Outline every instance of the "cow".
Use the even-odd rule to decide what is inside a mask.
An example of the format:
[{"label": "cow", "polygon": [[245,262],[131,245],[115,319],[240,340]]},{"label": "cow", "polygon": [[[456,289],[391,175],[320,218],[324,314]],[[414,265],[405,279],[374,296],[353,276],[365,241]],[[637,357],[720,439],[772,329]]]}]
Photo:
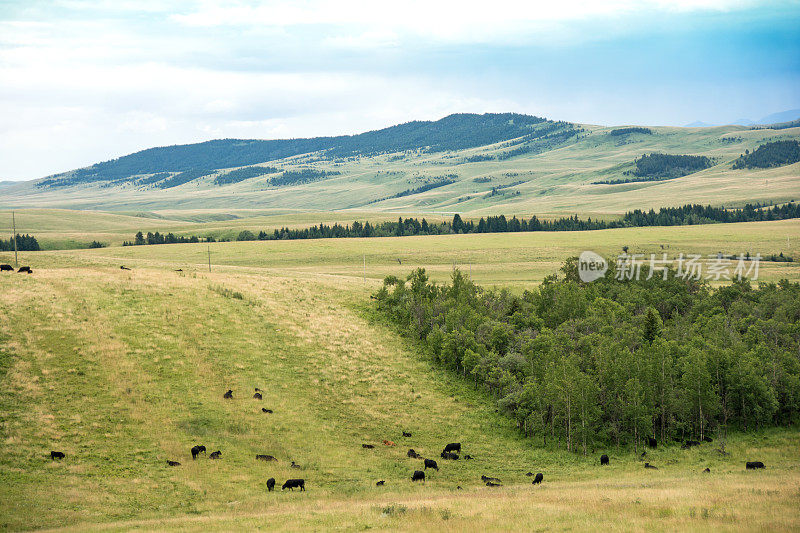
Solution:
[{"label": "cow", "polygon": [[13,272],[15,270],[14,269],[11,265],[7,264],[0,264],[0,271],[9,271]]},{"label": "cow", "polygon": [[233,399],[233,395],[232,390],[228,390],[223,396],[224,399]]},{"label": "cow", "polygon": [[407,453],[407,456],[410,458],[421,458],[419,454],[413,449],[409,449]]},{"label": "cow", "polygon": [[458,460],[459,456],[455,453],[447,452],[443,451],[440,455],[442,459],[451,460]]},{"label": "cow", "polygon": [[651,437],[647,437],[647,443],[649,447],[654,449],[657,448],[657,441],[656,439]]},{"label": "cow", "polygon": [[262,400],[262,394],[260,392],[256,392],[253,396],[253,398],[258,400]]},{"label": "cow", "polygon": [[529,477],[533,476],[535,475],[531,472],[527,472],[525,475]]},{"label": "cow", "polygon": [[610,463],[608,455],[604,454],[600,456],[600,462],[601,466],[607,465],[611,464]]},{"label": "cow", "polygon": [[290,467],[296,469],[301,469],[302,467],[294,462],[295,461],[291,461],[291,463]]},{"label": "cow", "polygon": [[532,480],[532,484],[539,484],[542,482],[543,478],[543,474],[541,473],[537,473],[533,481]]},{"label": "cow", "polygon": [[760,461],[754,461],[752,462],[746,462],[746,469],[764,469],[765,467],[764,463]]},{"label": "cow", "polygon": [[61,459],[65,459],[65,455],[63,452],[57,451],[51,451],[50,454],[51,460]]},{"label": "cow", "polygon": [[422,471],[416,470],[412,475],[412,482],[419,481],[425,481],[425,475],[424,471]]},{"label": "cow", "polygon": [[499,484],[501,481],[500,479],[483,475],[482,474],[481,479],[486,483],[491,482]]},{"label": "cow", "polygon": [[687,440],[682,444],[681,448],[684,449],[688,449],[694,446],[699,446],[701,442],[694,440]]},{"label": "cow", "polygon": [[20,267],[17,272],[20,273],[25,273],[32,274],[32,269],[28,266],[22,266],[24,267]]},{"label": "cow", "polygon": [[275,478],[269,478],[266,483],[267,485],[268,491],[273,491],[276,482]]},{"label": "cow", "polygon": [[362,448],[367,449],[373,449],[375,446],[371,444],[362,444]]},{"label": "cow", "polygon": [[446,445],[443,451],[444,453],[448,452],[452,452],[454,451],[460,453],[461,451],[461,443],[451,443]]},{"label": "cow", "polygon": [[211,453],[209,456],[210,459],[219,459],[221,456],[221,451],[219,450],[216,451]]},{"label": "cow", "polygon": [[652,465],[649,464],[651,463],[645,463],[644,466],[645,469],[649,469],[658,470],[658,468]]},{"label": "cow", "polygon": [[260,410],[264,413],[271,414],[274,412],[271,409],[263,408]]},{"label": "cow", "polygon": [[282,485],[282,490],[288,488],[293,491],[294,488],[300,488],[300,491],[305,491],[304,479],[289,479]]},{"label": "cow", "polygon": [[427,468],[431,468],[437,470],[438,472],[438,466],[436,461],[431,459],[424,459],[424,469],[427,470]]},{"label": "cow", "polygon": [[402,434],[403,437],[410,437],[413,435],[409,432],[403,431]]},{"label": "cow", "polygon": [[181,466],[181,463],[177,461],[170,460],[166,460],[167,464],[172,467]]},{"label": "cow", "polygon": [[122,265],[120,267],[121,270],[131,270],[131,269]]},{"label": "cow", "polygon": [[377,482],[376,481],[376,486],[384,486],[385,482],[385,480],[381,480]]},{"label": "cow", "polygon": [[468,454],[464,454],[464,459],[467,460],[472,460],[473,458],[472,456]]},{"label": "cow", "polygon": [[493,487],[498,487],[503,486],[499,483],[498,483],[491,481],[486,481],[486,486]]},{"label": "cow", "polygon": [[205,446],[201,445],[197,445],[191,448],[191,450],[192,458],[195,459],[199,453],[203,453],[207,452]]},{"label": "cow", "polygon": [[395,443],[391,441],[387,440],[383,440],[383,444],[387,446],[395,446]]},{"label": "cow", "polygon": [[277,460],[274,456],[262,454],[257,454],[256,456],[256,460],[271,461],[277,461]]},{"label": "cow", "polygon": [[259,389],[261,388],[255,387],[254,390],[254,392],[263,392],[263,390]]},{"label": "cow", "polygon": [[711,473],[710,468],[706,467],[703,471],[703,473]]}]

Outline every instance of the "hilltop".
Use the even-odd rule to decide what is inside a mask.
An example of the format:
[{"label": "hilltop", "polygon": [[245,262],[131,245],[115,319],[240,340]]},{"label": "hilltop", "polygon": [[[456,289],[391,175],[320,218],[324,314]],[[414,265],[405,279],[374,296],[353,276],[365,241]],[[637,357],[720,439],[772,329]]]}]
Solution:
[{"label": "hilltop", "polygon": [[415,121],[357,135],[278,140],[223,139],[194,144],[152,148],[80,169],[2,188],[0,207],[95,209],[110,211],[169,210],[191,211],[236,210],[330,211],[355,210],[374,212],[468,213],[617,215],[629,210],[681,205],[688,202],[730,206],[748,202],[777,203],[797,198],[800,164],[792,163],[763,168],[734,169],[735,160],[769,142],[800,139],[800,128],[791,123],[753,128],[733,126],[706,128],[647,127],[637,126],[606,127],[557,121],[506,112],[502,114],[454,114],[437,121]]}]

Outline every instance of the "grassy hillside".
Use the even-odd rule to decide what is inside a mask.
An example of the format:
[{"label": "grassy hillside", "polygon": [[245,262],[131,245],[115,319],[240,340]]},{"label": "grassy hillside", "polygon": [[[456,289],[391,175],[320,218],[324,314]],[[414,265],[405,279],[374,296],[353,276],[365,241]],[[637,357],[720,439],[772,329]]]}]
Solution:
[{"label": "grassy hillside", "polygon": [[[240,167],[232,163],[217,163],[205,173],[187,175],[188,182],[160,189],[157,183],[147,183],[149,173],[107,181],[80,181],[64,187],[30,182],[2,189],[0,207],[99,209],[110,211],[284,210],[309,211],[351,210],[388,213],[447,214],[458,212],[473,215],[497,214],[542,215],[579,213],[585,216],[619,214],[631,209],[681,205],[688,202],[719,205],[741,205],[747,202],[780,202],[799,197],[800,162],[774,168],[733,170],[732,163],[747,150],[752,151],[768,141],[800,139],[800,128],[755,129],[733,126],[710,128],[648,127],[649,133],[634,132],[614,135],[615,128],[547,122],[522,126],[513,121],[490,127],[483,136],[454,140],[464,133],[457,127],[440,121],[434,130],[414,137],[415,149],[408,148],[405,133],[392,141],[345,157],[322,149],[249,163],[266,163],[280,171],[220,185],[218,178]],[[708,157],[711,167],[673,179],[619,184],[600,183],[625,180],[635,168],[635,159],[651,153]],[[301,183],[285,184],[284,173],[313,171],[324,177]],[[203,145],[190,145],[198,157],[211,157],[222,149],[203,150]],[[125,172],[155,172],[156,168]]]},{"label": "grassy hillside", "polygon": [[[710,444],[688,451],[673,448],[654,450],[649,459],[662,470],[649,473],[629,451],[610,449],[612,467],[597,467],[598,449],[587,457],[531,447],[473,386],[433,367],[371,312],[368,295],[379,284],[372,266],[366,285],[353,265],[362,250],[384,261],[383,271],[407,272],[407,265],[390,267],[390,258],[416,248],[416,262],[439,262],[444,274],[446,254],[485,258],[474,270],[494,271],[494,280],[520,269],[505,257],[513,250],[543,258],[548,252],[470,234],[430,244],[415,238],[330,241],[330,245],[361,245],[349,251],[295,241],[272,243],[219,243],[212,248],[217,266],[212,274],[202,271],[203,248],[181,245],[26,254],[34,275],[0,275],[0,410],[3,444],[0,453],[0,524],[6,529],[57,528],[228,530],[232,528],[366,528],[458,530],[491,527],[505,529],[619,527],[620,522],[647,529],[735,529],[743,524],[766,529],[800,528],[795,511],[800,484],[794,452],[800,444],[796,430],[731,437],[724,458]],[[449,441],[460,441],[475,460],[441,464],[424,485],[411,483],[409,475],[421,462],[405,457],[409,446],[431,458]],[[266,493],[266,478],[305,477],[308,492]],[[190,459],[189,448],[198,442],[223,453],[221,460]],[[796,224],[748,226],[752,238],[798,229]],[[769,464],[764,472],[744,472],[743,461],[756,458]],[[497,490],[482,486],[480,474],[499,476],[506,486]],[[524,473],[543,471],[546,483],[534,488]],[[66,452],[66,460],[53,463],[47,456],[52,449]],[[255,462],[257,452],[275,455],[279,463]],[[264,390],[263,402],[251,398],[254,386]],[[714,235],[695,235],[698,248]],[[123,260],[135,269],[122,272],[116,263]],[[234,400],[221,399],[228,387],[234,390]],[[167,467],[166,459],[182,461],[182,467]],[[287,467],[292,459],[303,466],[299,471]],[[397,442],[395,448],[381,445],[383,438]],[[713,475],[699,473],[710,465]]]}]

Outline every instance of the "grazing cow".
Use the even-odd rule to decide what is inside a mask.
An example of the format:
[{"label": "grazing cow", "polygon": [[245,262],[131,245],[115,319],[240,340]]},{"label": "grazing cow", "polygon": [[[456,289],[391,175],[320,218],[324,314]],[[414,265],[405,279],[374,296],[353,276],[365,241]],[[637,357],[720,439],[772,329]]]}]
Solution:
[{"label": "grazing cow", "polygon": [[233,395],[232,390],[228,390],[223,396],[224,399],[233,399]]},{"label": "grazing cow", "polygon": [[192,459],[196,459],[200,452],[205,453],[206,451],[206,447],[202,445],[198,445],[191,448]]},{"label": "grazing cow", "polygon": [[383,440],[383,444],[387,446],[395,446],[395,443],[391,441],[387,440]]},{"label": "grazing cow", "polygon": [[686,442],[682,444],[681,448],[684,449],[688,449],[694,446],[699,446],[701,442],[694,440],[687,440]]},{"label": "grazing cow", "polygon": [[455,453],[447,452],[443,451],[440,455],[442,459],[457,460],[458,460],[459,456]]},{"label": "grazing cow", "polygon": [[413,435],[409,432],[403,431],[402,434],[403,437],[410,437]]},{"label": "grazing cow", "polygon": [[444,452],[456,452],[460,453],[461,451],[461,443],[451,443],[446,445],[443,451]]},{"label": "grazing cow", "polygon": [[419,481],[425,481],[425,475],[424,471],[422,471],[416,470],[412,475],[412,482]]},{"label": "grazing cow", "polygon": [[658,470],[658,468],[652,465],[649,464],[651,463],[645,463],[644,465],[645,469],[649,469]]},{"label": "grazing cow", "polygon": [[537,473],[533,481],[532,480],[532,484],[539,484],[542,482],[543,478],[543,474],[541,473]]},{"label": "grazing cow", "polygon": [[131,269],[124,266],[120,266],[120,269],[123,270],[131,270]]},{"label": "grazing cow", "polygon": [[304,483],[304,479],[289,479],[282,485],[282,490],[288,488],[293,491],[294,488],[300,488],[300,491],[305,491]]},{"label": "grazing cow", "polygon": [[438,471],[438,466],[436,461],[431,459],[424,459],[424,469],[430,468],[434,469]]},{"label": "grazing cow", "polygon": [[525,475],[529,477],[532,476],[533,476],[535,475],[531,472],[527,472]]},{"label": "grazing cow", "polygon": [[374,447],[374,445],[370,444],[362,444],[362,448],[367,449],[373,449]]},{"label": "grazing cow", "polygon": [[377,482],[376,481],[376,486],[384,486],[385,482],[385,480],[381,480]]},{"label": "grazing cow", "polygon": [[277,461],[277,460],[274,456],[262,454],[257,454],[256,457],[257,460],[270,461]]},{"label": "grazing cow", "polygon": [[216,451],[211,453],[209,456],[210,459],[219,459],[221,456],[221,451],[219,450]]},{"label": "grazing cow", "polygon": [[464,459],[467,460],[472,460],[473,458],[472,456],[468,454],[464,454]]},{"label": "grazing cow", "polygon": [[462,490],[464,489],[460,486],[457,486],[456,489],[458,490]]},{"label": "grazing cow", "polygon": [[498,478],[490,477],[483,475],[482,474],[481,478],[485,483],[492,482],[498,484],[502,482]]},{"label": "grazing cow", "polygon": [[492,487],[496,487],[503,486],[499,483],[498,483],[491,481],[486,481],[486,486]]},{"label": "grazing cow", "polygon": [[419,454],[413,449],[409,449],[407,453],[407,456],[410,458],[421,458]]},{"label": "grazing cow", "polygon": [[706,467],[703,471],[703,473],[711,473],[710,468]]},{"label": "grazing cow", "polygon": [[14,270],[14,269],[11,265],[7,264],[1,264],[0,267],[0,271],[9,271],[13,272]]},{"label": "grazing cow", "polygon": [[291,461],[291,465],[289,466],[292,468],[299,469],[303,468],[301,466],[297,464],[293,461]]},{"label": "grazing cow", "polygon": [[262,412],[270,414],[271,414],[274,412],[270,409],[264,408],[261,408]]},{"label": "grazing cow", "polygon": [[276,482],[275,478],[269,478],[266,483],[267,485],[268,491],[273,491]]},{"label": "grazing cow", "polygon": [[20,273],[25,273],[32,274],[32,269],[28,266],[22,266],[24,267],[20,267],[17,272]]},{"label": "grazing cow", "polygon": [[657,448],[657,441],[655,438],[649,437],[647,439],[647,443],[649,447],[654,449]]},{"label": "grazing cow", "polygon": [[601,454],[600,462],[601,466],[605,465],[609,465],[610,463],[608,455],[604,454],[602,456]]},{"label": "grazing cow", "polygon": [[258,400],[262,400],[262,394],[260,392],[256,392],[253,396],[253,398]]},{"label": "grazing cow", "polygon": [[765,467],[764,463],[760,461],[754,461],[752,462],[746,462],[746,469],[764,469]]},{"label": "grazing cow", "polygon": [[254,392],[263,392],[263,390],[259,389],[261,388],[255,387],[254,390]]},{"label": "grazing cow", "polygon": [[166,460],[167,464],[172,467],[181,466],[181,463],[177,461],[170,460]]},{"label": "grazing cow", "polygon": [[57,451],[51,451],[50,454],[51,460],[61,459],[65,458],[65,454],[63,452]]}]

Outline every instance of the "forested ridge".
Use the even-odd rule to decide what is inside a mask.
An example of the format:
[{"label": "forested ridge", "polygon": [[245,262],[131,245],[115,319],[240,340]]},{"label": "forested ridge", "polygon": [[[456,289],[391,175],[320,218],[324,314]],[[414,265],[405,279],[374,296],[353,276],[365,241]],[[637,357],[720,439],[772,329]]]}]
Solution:
[{"label": "forested ridge", "polygon": [[588,285],[579,281],[576,258],[565,263],[560,277],[550,275],[541,285],[516,296],[506,291],[483,290],[454,268],[450,284],[438,285],[429,281],[424,269],[415,270],[404,280],[389,275],[375,296],[378,310],[408,336],[417,340],[434,361],[487,390],[525,435],[542,443],[585,454],[595,446],[613,444],[638,448],[646,436],[663,442],[720,438],[732,429],[745,431],[797,422],[800,398],[800,283],[763,283],[754,289],[746,279],[714,290],[702,282],[669,275],[665,281],[659,274],[646,281],[647,266],[640,281],[615,281],[613,263],[605,277]]},{"label": "forested ridge", "polygon": [[734,161],[732,168],[737,169],[764,168],[769,168],[791,164],[800,161],[800,143],[795,140],[783,140],[766,143],[760,146],[752,152],[747,151]]}]

